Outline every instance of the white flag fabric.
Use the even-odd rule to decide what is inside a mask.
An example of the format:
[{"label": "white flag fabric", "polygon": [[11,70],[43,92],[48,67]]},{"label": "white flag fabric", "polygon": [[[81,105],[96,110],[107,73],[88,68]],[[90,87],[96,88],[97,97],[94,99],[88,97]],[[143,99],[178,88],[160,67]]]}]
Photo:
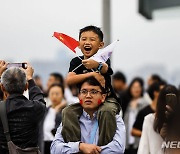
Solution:
[{"label": "white flag fabric", "polygon": [[118,42],[118,40],[117,40],[115,41],[106,47],[102,49],[101,49],[95,54],[91,57],[88,59],[92,59],[98,62],[100,62],[105,63],[108,59],[108,57],[109,59],[114,49]]}]

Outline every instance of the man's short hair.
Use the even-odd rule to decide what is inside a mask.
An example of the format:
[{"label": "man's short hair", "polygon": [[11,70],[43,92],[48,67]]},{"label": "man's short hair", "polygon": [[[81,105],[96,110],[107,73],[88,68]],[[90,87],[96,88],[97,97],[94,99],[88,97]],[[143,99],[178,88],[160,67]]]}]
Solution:
[{"label": "man's short hair", "polygon": [[147,90],[147,91],[149,95],[152,100],[154,99],[154,92],[160,92],[160,88],[161,84],[160,82],[155,82],[151,85],[150,85],[148,89]]},{"label": "man's short hair", "polygon": [[1,81],[4,88],[9,94],[15,94],[15,93],[19,94],[23,94],[23,93],[25,89],[26,83],[27,83],[26,76],[25,72],[19,68],[15,67],[12,67],[8,69],[4,72],[3,73],[1,77]]},{"label": "man's short hair", "polygon": [[99,38],[102,43],[103,39],[103,33],[99,27],[94,26],[90,25],[91,26],[87,26],[81,29],[80,28],[79,37],[79,41],[81,37],[81,34],[84,32],[91,31],[98,35]]},{"label": "man's short hair", "polygon": [[99,86],[103,94],[104,92],[105,94],[105,88],[103,88],[97,79],[93,76],[92,76],[90,77],[89,77],[85,79],[78,85],[79,91],[80,91],[82,86],[84,83],[88,83],[90,85],[95,86]]},{"label": "man's short hair", "polygon": [[118,71],[113,75],[113,79],[118,80],[120,80],[124,82],[125,84],[126,82],[126,78],[124,74],[122,72]]}]

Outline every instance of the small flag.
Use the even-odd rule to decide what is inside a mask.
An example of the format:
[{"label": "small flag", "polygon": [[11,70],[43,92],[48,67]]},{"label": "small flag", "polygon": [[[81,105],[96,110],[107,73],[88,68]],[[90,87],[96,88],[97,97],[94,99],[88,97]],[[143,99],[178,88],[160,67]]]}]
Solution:
[{"label": "small flag", "polygon": [[90,59],[92,59],[98,62],[100,62],[105,63],[108,59],[108,57],[109,59],[116,45],[119,40],[117,40],[115,41],[103,49],[100,49],[96,54],[89,58]]},{"label": "small flag", "polygon": [[54,32],[54,35],[53,36],[55,37],[64,44],[75,53],[76,53],[75,48],[77,48],[79,46],[79,42],[77,41],[73,38],[67,35],[62,33]]}]

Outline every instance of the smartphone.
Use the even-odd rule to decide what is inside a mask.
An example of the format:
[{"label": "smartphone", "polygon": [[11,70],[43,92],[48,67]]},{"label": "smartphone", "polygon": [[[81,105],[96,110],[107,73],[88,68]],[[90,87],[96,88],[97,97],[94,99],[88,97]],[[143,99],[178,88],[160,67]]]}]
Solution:
[{"label": "smartphone", "polygon": [[166,95],[166,104],[168,105],[174,110],[176,106],[177,102],[177,98],[175,94],[171,93],[167,94]]},{"label": "smartphone", "polygon": [[7,66],[7,68],[14,67],[21,67],[25,69],[27,68],[27,63],[8,63]]}]

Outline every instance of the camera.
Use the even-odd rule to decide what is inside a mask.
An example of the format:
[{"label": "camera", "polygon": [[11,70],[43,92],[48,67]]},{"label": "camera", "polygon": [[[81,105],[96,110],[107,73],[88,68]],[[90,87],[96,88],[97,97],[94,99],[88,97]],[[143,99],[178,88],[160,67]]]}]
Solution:
[{"label": "camera", "polygon": [[27,63],[8,63],[7,66],[7,68],[14,67],[22,67],[24,69],[28,68],[27,67]]}]

